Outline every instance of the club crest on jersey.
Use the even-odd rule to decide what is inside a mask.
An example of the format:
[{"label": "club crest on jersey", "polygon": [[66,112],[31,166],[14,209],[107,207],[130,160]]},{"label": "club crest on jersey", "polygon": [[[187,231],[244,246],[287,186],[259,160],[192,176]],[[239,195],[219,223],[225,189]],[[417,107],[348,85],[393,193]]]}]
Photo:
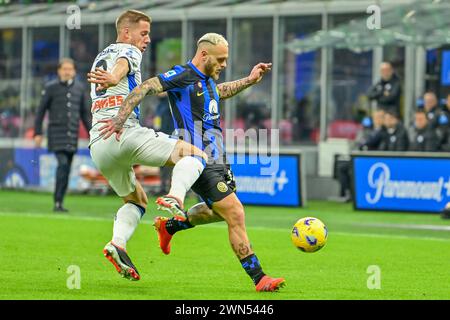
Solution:
[{"label": "club crest on jersey", "polygon": [[199,81],[197,84],[200,89],[202,89],[202,83]]},{"label": "club crest on jersey", "polygon": [[208,110],[209,112],[205,114],[204,113],[203,120],[206,121],[215,120],[219,118],[220,116],[218,106],[218,104],[216,100],[212,99],[209,103]]},{"label": "club crest on jersey", "polygon": [[221,192],[223,193],[227,192],[228,188],[229,187],[225,184],[227,183],[221,182],[220,181],[217,185],[217,189]]}]

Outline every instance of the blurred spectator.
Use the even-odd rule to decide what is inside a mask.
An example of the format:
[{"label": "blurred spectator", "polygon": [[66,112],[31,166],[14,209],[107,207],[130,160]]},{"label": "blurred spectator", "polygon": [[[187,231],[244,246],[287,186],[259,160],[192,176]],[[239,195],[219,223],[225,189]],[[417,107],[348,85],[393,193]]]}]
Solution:
[{"label": "blurred spectator", "polygon": [[445,107],[440,113],[438,117],[436,132],[438,136],[439,142],[439,151],[450,152],[450,94],[448,94]]},{"label": "blurred spectator", "polygon": [[372,112],[372,117],[367,117],[362,120],[363,129],[356,139],[356,147],[360,150],[378,150],[383,137],[386,133],[385,129],[383,125],[385,112],[381,109],[377,109]]},{"label": "blurred spectator", "polygon": [[0,84],[0,137],[18,137],[20,130],[20,122],[21,122],[19,110],[20,110],[20,97],[19,86],[15,85],[14,80],[7,79],[7,80]]},{"label": "blurred spectator", "polygon": [[424,95],[424,110],[426,113],[428,120],[429,126],[434,129],[438,126],[438,122],[439,106],[437,97],[435,93],[433,92],[426,92]]},{"label": "blurred spectator", "polygon": [[[372,112],[372,117],[365,117],[361,123],[363,128],[355,140],[354,149],[361,150],[377,150],[385,134],[385,130],[383,125],[384,121],[384,111],[381,109],[377,109]],[[351,200],[351,180],[352,182],[351,158],[346,155],[339,155],[336,159],[336,177],[340,185],[340,196],[338,200],[342,202],[347,202]]]},{"label": "blurred spectator", "polygon": [[425,152],[423,151],[433,152],[437,151],[439,147],[439,141],[438,136],[435,130],[428,125],[428,119],[426,114],[424,110],[417,110],[415,113],[415,117],[414,126],[410,128],[410,142],[409,151],[416,151]]},{"label": "blurred spectator", "polygon": [[241,100],[238,106],[238,110],[240,111],[240,117],[244,118],[245,124],[245,128],[246,130],[251,128],[256,130],[261,129],[266,129],[265,124],[264,126],[264,121],[267,117],[266,111],[267,109],[263,103],[259,103],[255,102],[254,103]]},{"label": "blurred spectator", "polygon": [[64,212],[68,211],[63,206],[64,197],[67,189],[72,160],[78,146],[79,122],[81,119],[88,132],[91,128],[91,116],[89,108],[86,104],[85,88],[79,81],[75,79],[76,71],[74,62],[70,59],[62,59],[58,66],[58,80],[47,83],[43,92],[41,103],[37,111],[35,122],[35,134],[34,138],[36,147],[40,147],[42,142],[42,127],[45,114],[48,110],[49,115],[48,134],[48,147],[49,151],[55,152],[58,163],[56,174],[56,181],[54,193],[54,211],[59,212]]},{"label": "blurred spectator", "polygon": [[400,115],[400,105],[401,87],[400,80],[394,71],[392,64],[388,62],[383,62],[380,66],[380,71],[381,79],[375,84],[369,88],[367,95],[370,100],[376,100],[378,108],[380,108],[386,111],[393,111]]},{"label": "blurred spectator", "polygon": [[383,137],[378,150],[387,151],[407,151],[409,144],[408,135],[406,130],[401,122],[397,113],[390,111],[386,111],[384,117],[384,125],[386,129],[386,133]]},{"label": "blurred spectator", "polygon": [[442,110],[443,114],[444,112],[450,120],[450,93],[449,93],[446,98],[446,102],[444,108]]}]

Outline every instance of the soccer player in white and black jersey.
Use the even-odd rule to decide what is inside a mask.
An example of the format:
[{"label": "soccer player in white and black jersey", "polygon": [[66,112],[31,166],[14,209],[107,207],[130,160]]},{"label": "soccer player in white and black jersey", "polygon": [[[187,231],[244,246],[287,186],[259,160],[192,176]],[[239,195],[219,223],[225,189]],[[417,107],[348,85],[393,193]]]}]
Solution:
[{"label": "soccer player in white and black jersey", "polygon": [[151,18],[144,13],[133,10],[128,10],[119,16],[116,22],[117,42],[110,45],[98,54],[88,75],[88,80],[91,84],[91,89],[93,124],[90,133],[90,150],[92,158],[98,169],[107,179],[111,187],[123,199],[124,204],[117,212],[114,223],[112,241],[108,242],[104,249],[104,254],[122,276],[132,280],[140,280],[140,275],[126,252],[126,245],[136,228],[147,207],[147,197],[141,185],[136,179],[132,166],[138,164],[152,166],[174,165],[171,188],[168,195],[158,199],[158,204],[175,214],[184,215],[183,204],[186,193],[201,174],[206,164],[207,156],[203,151],[185,142],[145,127],[141,127],[139,123],[140,110],[138,105],[126,120],[122,131],[113,136],[101,136],[104,125],[102,122],[116,116],[122,103],[130,92],[141,83],[141,73],[140,68],[143,52],[149,47]]}]

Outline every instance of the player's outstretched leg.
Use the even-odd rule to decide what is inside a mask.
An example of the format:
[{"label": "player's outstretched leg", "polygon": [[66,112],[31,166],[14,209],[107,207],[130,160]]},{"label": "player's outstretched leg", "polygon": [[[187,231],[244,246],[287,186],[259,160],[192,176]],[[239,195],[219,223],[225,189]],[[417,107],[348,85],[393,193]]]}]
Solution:
[{"label": "player's outstretched leg", "polygon": [[176,232],[192,228],[197,225],[206,224],[221,221],[223,221],[223,218],[216,214],[203,202],[201,202],[190,208],[186,213],[186,219],[181,219],[176,216],[171,218],[163,217],[156,217],[153,224],[157,233],[160,247],[164,254],[170,254],[170,242],[173,236]]},{"label": "player's outstretched leg", "polygon": [[112,241],[107,244],[104,249],[103,252],[105,256],[114,266],[119,273],[125,278],[133,280],[139,280],[140,278],[138,271],[131,261],[126,251],[126,246],[136,229],[142,217],[145,213],[145,208],[147,204],[147,197],[142,187],[139,182],[136,182],[134,191],[127,196],[123,197],[124,205],[117,211],[114,221]]},{"label": "player's outstretched leg", "polygon": [[122,277],[135,281],[139,280],[140,276],[136,268],[129,257],[125,249],[120,247],[113,243],[109,241],[104,248],[103,252],[105,257],[113,264],[116,269],[118,273],[122,275]]},{"label": "player's outstretched leg", "polygon": [[[167,255],[170,253],[170,242],[172,238],[172,235],[167,232],[166,226],[168,219],[167,217],[159,217],[159,216],[154,219],[154,223],[153,226],[154,226],[158,236],[159,244],[160,247],[163,253]],[[175,219],[177,217],[175,217],[171,219]]]},{"label": "player's outstretched leg", "polygon": [[[164,217],[156,217],[154,226],[157,231],[161,249],[166,254],[170,254],[170,242],[173,236],[176,232],[190,228],[197,225],[206,224],[226,220],[229,227],[229,232],[230,242],[243,268],[253,281],[258,292],[267,291],[276,291],[285,285],[285,280],[282,278],[273,278],[268,276],[263,272],[258,259],[251,249],[245,228],[245,220],[243,207],[234,193],[224,199],[213,204],[214,211],[209,208],[205,203],[200,203],[190,208],[187,214],[187,220],[183,221],[179,221],[174,217],[169,219]],[[221,213],[223,217],[218,214]]]},{"label": "player's outstretched leg", "polygon": [[166,165],[174,165],[171,182],[171,187],[168,195],[156,199],[157,209],[167,211],[181,219],[187,219],[184,210],[184,200],[187,192],[199,177],[205,167],[208,158],[204,152],[192,145],[179,139]]},{"label": "player's outstretched leg", "polygon": [[176,197],[169,194],[168,195],[160,197],[157,198],[155,202],[157,205],[157,210],[166,211],[173,215],[173,216],[183,220],[187,219],[187,217],[184,211],[184,206],[182,201],[177,197]]},{"label": "player's outstretched leg", "polygon": [[255,286],[256,291],[276,291],[285,285],[285,280],[282,278],[273,278],[266,275],[263,271],[259,261],[252,249],[246,232],[244,208],[235,193],[231,193],[223,199],[213,203],[212,209],[223,217],[228,225],[229,239],[231,245],[243,268],[252,280]]}]

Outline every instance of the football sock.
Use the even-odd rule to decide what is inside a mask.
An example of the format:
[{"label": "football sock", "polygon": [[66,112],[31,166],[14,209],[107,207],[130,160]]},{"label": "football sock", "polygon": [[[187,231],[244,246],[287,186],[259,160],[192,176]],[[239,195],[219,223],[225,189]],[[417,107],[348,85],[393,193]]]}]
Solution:
[{"label": "football sock", "polygon": [[199,157],[191,156],[184,157],[176,163],[173,170],[171,182],[171,186],[169,194],[179,199],[184,202],[184,199],[187,192],[199,177],[203,170],[206,164],[206,162],[203,158]]},{"label": "football sock", "polygon": [[168,233],[172,235],[181,230],[189,229],[194,227],[189,221],[187,218],[185,221],[181,221],[175,218],[176,217],[171,217],[166,223],[166,226],[165,226]]},{"label": "football sock", "polygon": [[255,285],[265,276],[264,272],[263,272],[259,261],[255,254],[251,254],[251,255],[246,257],[241,260],[240,261],[242,266],[246,272],[251,278],[253,281]]},{"label": "football sock", "polygon": [[145,209],[142,207],[133,203],[126,203],[119,209],[115,217],[112,242],[117,245],[125,249],[126,249],[126,245],[129,240],[134,232],[141,218],[145,212]]}]

